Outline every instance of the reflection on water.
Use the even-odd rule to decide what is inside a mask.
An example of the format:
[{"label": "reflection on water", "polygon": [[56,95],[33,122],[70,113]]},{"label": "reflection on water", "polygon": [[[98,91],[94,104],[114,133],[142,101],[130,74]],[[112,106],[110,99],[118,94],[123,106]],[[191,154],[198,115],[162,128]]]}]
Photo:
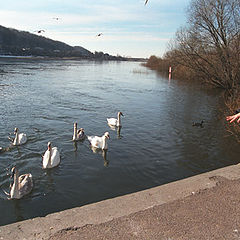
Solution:
[{"label": "reflection on water", "polygon": [[115,126],[109,124],[107,125],[111,128],[110,129],[117,132],[117,136],[119,140],[120,139],[122,138],[121,134],[121,130],[122,126],[117,126],[119,127]]},{"label": "reflection on water", "polygon": [[73,141],[73,143],[74,151],[77,152],[78,148],[77,142],[75,141]]},{"label": "reflection on water", "polygon": [[24,220],[23,214],[23,210],[21,206],[21,202],[17,200],[11,200],[13,203],[14,210],[16,218],[16,221],[20,221]]},{"label": "reflection on water", "polygon": [[53,174],[54,176],[54,168],[52,169],[44,169],[45,173],[44,176],[45,174],[45,180],[46,178],[45,185],[48,192],[53,192],[55,189],[55,184]]},{"label": "reflection on water", "polygon": [[90,145],[92,152],[93,150],[93,153],[102,155],[104,163],[104,165],[106,168],[109,164],[109,160],[107,158],[107,151],[106,149],[102,149],[104,150],[91,146]]},{"label": "reflection on water", "polygon": [[[0,85],[0,145],[2,149],[0,155],[0,185],[2,189],[9,189],[9,178],[6,174],[6,168],[17,167],[21,173],[29,172],[33,175],[34,187],[32,193],[17,201],[7,201],[5,196],[0,193],[0,225],[38,216],[44,216],[50,213],[145,189],[239,162],[240,148],[233,137],[224,138],[225,134],[225,119],[222,112],[223,104],[218,90],[205,90],[195,84],[188,84],[172,79],[164,78],[134,62],[107,62],[71,61],[55,61],[0,59],[1,68],[5,74],[1,74]],[[72,127],[74,122],[78,122],[88,136],[95,135],[99,136],[106,131],[111,131],[111,138],[108,142],[108,151],[98,150],[94,152],[89,146],[89,141],[72,142],[73,131]],[[46,150],[46,146],[49,141],[59,148],[62,162],[55,169],[43,170],[41,156]],[[20,128],[29,137],[27,143],[17,147],[11,145],[8,139],[8,133],[16,127]],[[106,119],[110,116],[116,116],[120,108],[125,116],[122,120],[122,128],[109,129]],[[204,118],[204,128],[192,126],[192,122],[200,122]],[[136,74],[136,72],[145,72],[148,74]]]},{"label": "reflection on water", "polygon": [[77,152],[78,150],[78,145],[82,145],[86,139],[85,138],[77,141],[72,141],[74,152]]},{"label": "reflection on water", "polygon": [[[2,186],[0,186],[1,193],[0,194],[0,198],[6,200],[8,200],[10,196],[10,191],[13,183],[13,179],[10,178],[11,172],[10,174],[10,169],[8,168],[4,169],[7,170],[1,174],[4,175],[8,177],[2,184]],[[3,185],[4,187],[4,188],[2,187]]]}]

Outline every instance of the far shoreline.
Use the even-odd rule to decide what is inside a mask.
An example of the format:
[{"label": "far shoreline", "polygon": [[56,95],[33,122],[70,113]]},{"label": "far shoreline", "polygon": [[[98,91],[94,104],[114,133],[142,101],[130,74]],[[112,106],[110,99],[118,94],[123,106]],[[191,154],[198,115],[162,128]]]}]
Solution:
[{"label": "far shoreline", "polygon": [[24,56],[18,55],[20,56],[14,55],[0,55],[0,59],[24,59],[41,60],[75,60],[79,61],[81,60],[98,61],[126,61],[143,62],[147,62],[148,59],[146,58],[129,58],[121,57],[121,59],[105,59],[99,58],[81,57],[61,57],[43,56],[34,56],[30,55],[28,56]]}]

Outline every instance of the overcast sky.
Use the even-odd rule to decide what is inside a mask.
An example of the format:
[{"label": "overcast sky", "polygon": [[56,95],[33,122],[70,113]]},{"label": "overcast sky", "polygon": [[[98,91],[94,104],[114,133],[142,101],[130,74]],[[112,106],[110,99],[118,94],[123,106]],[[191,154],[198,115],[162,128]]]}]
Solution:
[{"label": "overcast sky", "polygon": [[[0,25],[26,31],[37,34],[37,30],[46,30],[40,35],[56,40],[62,41],[72,46],[81,46],[93,52],[100,51],[114,55],[137,57],[150,57],[151,55],[162,56],[167,49],[167,44],[174,36],[176,31],[180,26],[184,26],[186,22],[186,8],[189,4],[190,0],[148,0],[148,4],[144,5],[145,0],[47,0],[14,0],[8,1],[4,0],[0,0]],[[99,37],[95,36],[100,33],[104,33]]]}]

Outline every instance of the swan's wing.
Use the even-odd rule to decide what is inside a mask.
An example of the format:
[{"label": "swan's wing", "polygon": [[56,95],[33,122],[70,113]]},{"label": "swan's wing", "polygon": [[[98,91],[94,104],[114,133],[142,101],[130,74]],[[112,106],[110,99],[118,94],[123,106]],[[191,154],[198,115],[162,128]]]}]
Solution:
[{"label": "swan's wing", "polygon": [[21,198],[22,196],[27,194],[31,192],[33,187],[32,175],[29,173],[27,174],[21,175],[19,178],[19,192]]},{"label": "swan's wing", "polygon": [[52,150],[51,163],[52,167],[54,167],[58,165],[59,165],[60,161],[60,154],[57,148],[58,147],[53,147]]},{"label": "swan's wing", "polygon": [[58,148],[57,147],[53,147],[52,150],[52,152],[54,152],[58,151]]},{"label": "swan's wing", "polygon": [[47,149],[43,156],[42,163],[43,164],[43,168],[47,168],[46,167],[48,163],[49,155],[50,153]]},{"label": "swan's wing", "polygon": [[97,136],[87,136],[87,138],[92,145],[94,142],[96,142],[99,137]]},{"label": "swan's wing", "polygon": [[112,125],[116,125],[117,123],[117,119],[113,118],[107,118],[107,120],[108,124]]},{"label": "swan's wing", "polygon": [[94,136],[87,136],[87,138],[89,141],[90,142],[96,137]]},{"label": "swan's wing", "polygon": [[21,187],[26,184],[27,181],[29,181],[29,179],[32,179],[32,176],[29,172],[28,174],[24,174],[20,176],[19,177],[19,186]]},{"label": "swan's wing", "polygon": [[98,136],[87,136],[88,139],[93,147],[101,148],[102,144],[101,145],[102,139],[102,138]]},{"label": "swan's wing", "polygon": [[19,184],[22,184],[25,180],[25,179],[27,176],[27,174],[23,174],[25,175],[21,175],[19,178]]},{"label": "swan's wing", "polygon": [[19,136],[19,144],[23,144],[27,142],[27,137],[25,133],[20,133]]}]

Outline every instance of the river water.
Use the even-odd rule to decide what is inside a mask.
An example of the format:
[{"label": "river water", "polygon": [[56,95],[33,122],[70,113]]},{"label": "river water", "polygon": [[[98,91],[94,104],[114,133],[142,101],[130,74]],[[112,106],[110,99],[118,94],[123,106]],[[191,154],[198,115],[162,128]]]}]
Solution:
[{"label": "river water", "polygon": [[[229,165],[238,163],[240,151],[237,143],[233,137],[227,135],[223,113],[224,107],[219,90],[206,90],[195,84],[181,84],[175,80],[169,81],[135,62],[56,61],[36,60],[0,59],[0,146],[5,147],[9,146],[8,134],[17,127],[28,135],[28,142],[24,145],[17,147],[10,147],[9,151],[0,153],[0,188],[9,191],[9,177],[6,169],[16,165],[19,170],[20,174],[31,172],[33,176],[34,186],[32,193],[19,200],[6,200],[4,193],[0,189],[0,225],[6,224],[38,216],[44,216],[50,213],[110,198],[156,186]],[[87,135],[96,135],[101,136],[106,130],[110,132],[109,148],[105,155],[100,151],[96,153],[92,151],[87,140],[75,144],[71,141],[74,122],[78,122],[78,126],[84,128]],[[47,148],[48,140],[61,151],[61,163],[57,168],[46,171],[41,168],[41,156]],[[121,131],[111,129],[107,124],[106,117],[116,117],[119,110],[123,112]],[[191,122],[204,120],[203,128],[193,127]]]}]

